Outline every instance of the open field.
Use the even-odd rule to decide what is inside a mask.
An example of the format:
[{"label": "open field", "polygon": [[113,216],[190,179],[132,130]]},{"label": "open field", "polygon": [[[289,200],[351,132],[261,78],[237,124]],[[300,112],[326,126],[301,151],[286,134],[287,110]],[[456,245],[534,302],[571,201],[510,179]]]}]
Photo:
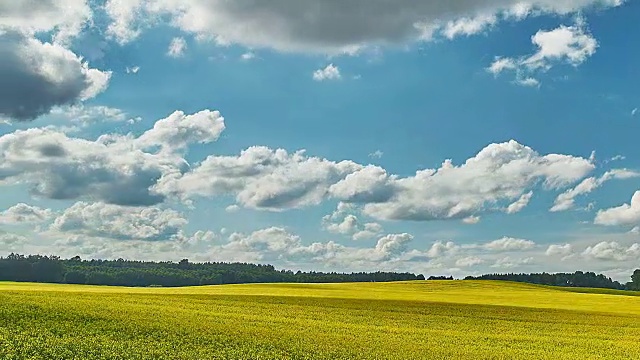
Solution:
[{"label": "open field", "polygon": [[562,289],[504,282],[478,281],[420,281],[399,283],[231,285],[187,288],[128,288],[14,283],[0,283],[0,359],[355,359],[640,359],[640,297],[590,289],[567,291]]}]

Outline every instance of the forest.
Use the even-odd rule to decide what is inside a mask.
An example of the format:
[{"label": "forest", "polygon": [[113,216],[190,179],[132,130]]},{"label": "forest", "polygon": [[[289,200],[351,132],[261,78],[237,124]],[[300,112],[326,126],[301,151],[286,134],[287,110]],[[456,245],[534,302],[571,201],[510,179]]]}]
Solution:
[{"label": "forest", "polygon": [[[425,280],[425,276],[421,274],[388,272],[331,273],[278,270],[272,265],[214,262],[194,263],[185,258],[179,262],[151,262],[124,260],[84,260],[77,256],[69,259],[52,256],[10,254],[6,257],[0,257],[0,281],[56,283],[142,287],[157,286],[170,287],[248,283],[330,283],[353,282],[379,282]],[[640,269],[631,274],[631,282],[623,284],[601,274],[578,271],[574,273],[502,274],[489,274],[476,277],[468,276],[464,280],[503,280],[555,286],[603,288],[625,290],[640,290]],[[426,280],[453,280],[453,276],[431,276]]]},{"label": "forest", "polygon": [[124,260],[84,260],[79,257],[68,259],[50,256],[12,254],[5,258],[0,258],[0,281],[33,282],[102,285],[138,287],[158,286],[169,287],[249,283],[329,283],[352,282],[380,282],[418,280],[425,280],[424,276],[407,273],[381,272],[344,274],[340,273],[306,272],[286,270],[277,270],[271,265],[262,265],[243,263],[223,263],[219,262],[193,263],[185,259],[178,262],[148,262]]},{"label": "forest", "polygon": [[622,290],[640,290],[640,268],[631,275],[631,281],[625,284],[613,280],[605,275],[588,272],[577,271],[574,273],[556,273],[552,274],[548,273],[516,274],[515,273],[503,274],[487,274],[476,277],[468,276],[464,280],[502,280],[554,286],[579,287],[604,288]]}]

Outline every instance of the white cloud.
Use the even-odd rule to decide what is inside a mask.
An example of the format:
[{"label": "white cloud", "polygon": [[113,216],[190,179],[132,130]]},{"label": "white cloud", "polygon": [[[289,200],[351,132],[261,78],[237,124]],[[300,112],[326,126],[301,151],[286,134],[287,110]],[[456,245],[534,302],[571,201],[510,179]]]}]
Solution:
[{"label": "white cloud", "polygon": [[[518,200],[512,211],[525,206],[528,190],[541,182],[546,189],[561,188],[581,179],[594,169],[594,165],[586,159],[572,156],[553,154],[541,156],[531,149],[514,141],[489,145],[474,157],[467,160],[463,165],[455,166],[447,159],[439,169],[429,169],[418,171],[414,177],[400,178],[389,176],[382,170],[369,171],[377,176],[366,176],[367,181],[361,181],[346,185],[349,178],[334,186],[342,190],[337,193],[339,200],[364,203],[364,212],[368,215],[381,219],[404,220],[424,220],[458,218],[466,218],[482,211],[493,211],[485,208],[501,202]],[[350,190],[359,196],[346,198]],[[367,198],[366,194],[375,194],[375,199]]]},{"label": "white cloud", "polygon": [[478,257],[474,256],[470,256],[462,258],[456,260],[455,265],[458,267],[472,267],[474,266],[483,264],[485,261]]},{"label": "white cloud", "polygon": [[13,0],[9,1],[5,1],[0,8],[0,28],[8,28],[20,31],[29,34],[54,31],[55,42],[66,42],[72,38],[77,36],[86,25],[92,20],[93,14],[87,0],[46,0],[36,1]]},{"label": "white cloud", "polygon": [[387,201],[392,197],[394,190],[392,183],[390,183],[398,177],[388,175],[385,169],[377,166],[370,165],[358,169],[347,175],[344,179],[332,185],[329,189],[330,194],[334,197],[346,202],[360,203],[381,202]]},{"label": "white cloud", "polygon": [[631,112],[631,116],[635,116],[637,114],[638,110],[638,108],[634,108]]},{"label": "white cloud", "polygon": [[565,257],[571,255],[573,252],[573,246],[570,244],[551,244],[547,249],[545,253],[548,256],[560,256]]},{"label": "white cloud", "polygon": [[316,70],[313,74],[313,79],[316,81],[334,80],[338,80],[342,78],[339,68],[333,64],[329,64],[324,68]]},{"label": "white cloud", "polygon": [[539,87],[540,85],[540,81],[536,79],[531,77],[527,77],[527,78],[520,79],[516,79],[516,83],[523,86],[530,87]]},{"label": "white cloud", "polygon": [[498,19],[495,15],[491,14],[492,15],[482,15],[472,18],[464,17],[447,22],[441,31],[446,38],[451,39],[463,35],[467,36],[479,33],[496,23]]},{"label": "white cloud", "polygon": [[70,105],[93,98],[107,88],[112,72],[105,72],[92,68],[77,55],[58,44],[44,43],[34,38],[28,37],[20,33],[0,30],[0,56],[3,60],[0,64],[0,116],[4,115],[10,119],[20,121],[32,120],[51,111],[55,106]]},{"label": "white cloud", "polygon": [[379,235],[384,231],[381,225],[377,223],[368,223],[362,224],[356,215],[349,213],[354,210],[353,207],[343,203],[339,203],[337,210],[330,215],[323,217],[323,227],[328,231],[332,233],[347,235],[351,235],[353,240],[364,240],[373,238]]},{"label": "white cloud", "polygon": [[218,111],[205,110],[194,114],[188,115],[181,111],[176,111],[167,117],[156,122],[152,128],[144,133],[136,140],[136,144],[143,148],[157,146],[161,146],[163,150],[172,152],[179,151],[184,151],[190,144],[205,143],[210,143],[218,140],[219,137],[225,128],[224,119]]},{"label": "white cloud", "polygon": [[584,22],[580,20],[574,26],[568,26],[562,25],[554,30],[539,30],[531,39],[532,43],[538,48],[537,52],[531,55],[518,58],[511,58],[497,57],[487,70],[495,75],[507,71],[516,71],[516,83],[526,86],[539,86],[539,81],[530,75],[540,72],[544,72],[558,64],[565,63],[574,66],[580,65],[595,53],[599,43],[587,31]]},{"label": "white cloud", "polygon": [[358,231],[353,234],[352,238],[357,241],[360,240],[365,240],[373,238],[381,234],[384,230],[381,224],[375,223],[365,223],[363,229]]},{"label": "white cloud", "polygon": [[626,247],[614,241],[608,242],[605,241],[589,247],[583,252],[583,256],[594,259],[610,261],[623,261],[640,258],[640,244],[634,244],[629,247]]},{"label": "white cloud", "polygon": [[595,224],[608,226],[633,225],[640,225],[640,191],[636,191],[632,197],[630,204],[624,204],[618,207],[598,211],[595,220]]},{"label": "white cloud", "polygon": [[339,223],[330,223],[326,224],[326,229],[331,232],[335,233],[344,234],[351,234],[357,231],[358,221],[357,217],[353,215],[346,215],[343,220]]},{"label": "white cloud", "polygon": [[497,75],[506,70],[515,70],[517,67],[516,61],[514,59],[501,57],[496,57],[491,65],[486,70],[496,75]]},{"label": "white cloud", "polygon": [[508,206],[505,212],[508,214],[512,214],[517,213],[523,210],[529,203],[533,195],[533,192],[529,192],[524,194],[516,201]]},{"label": "white cloud", "polygon": [[173,210],[154,207],[130,207],[113,205],[102,203],[94,203],[78,202],[66,210],[55,219],[50,229],[55,231],[80,234],[96,237],[100,237],[123,240],[166,241],[184,239],[182,229],[188,222],[183,215]]},{"label": "white cloud", "polygon": [[384,153],[381,150],[377,150],[372,153],[369,154],[369,156],[370,158],[379,159],[383,157]]},{"label": "white cloud", "polygon": [[508,256],[497,260],[491,267],[496,268],[504,268],[506,269],[518,267],[524,265],[528,265],[534,263],[535,259],[532,257],[514,259]]},{"label": "white cloud", "polygon": [[23,236],[15,234],[7,233],[0,233],[0,249],[4,250],[8,247],[11,248],[18,245],[22,245],[28,242],[27,238]]},{"label": "white cloud", "polygon": [[431,258],[437,258],[448,255],[457,253],[460,249],[460,246],[456,245],[455,243],[451,241],[446,242],[441,241],[437,241],[431,246],[429,250],[427,250],[426,255]]},{"label": "white cloud", "polygon": [[165,177],[155,190],[185,199],[199,196],[210,197],[234,194],[237,204],[250,208],[277,211],[316,205],[329,198],[362,207],[363,214],[379,219],[424,221],[438,219],[462,219],[477,215],[481,212],[502,211],[513,201],[512,212],[526,205],[530,189],[539,185],[544,189],[560,189],[583,178],[594,169],[593,163],[583,158],[558,154],[540,155],[528,147],[512,142],[490,145],[458,167],[448,160],[438,169],[419,170],[414,177],[401,178],[387,173],[385,169],[371,165],[365,166],[349,161],[335,162],[320,158],[306,156],[304,151],[290,153],[282,149],[275,150],[264,147],[250,147],[238,156],[210,156],[183,176]]},{"label": "white cloud", "polygon": [[407,244],[413,240],[413,236],[404,232],[403,234],[391,234],[384,237],[380,238],[376,245],[375,250],[377,253],[382,254],[385,259],[390,257],[399,255],[403,253],[407,250]]},{"label": "white cloud", "polygon": [[43,222],[50,220],[54,214],[50,209],[45,209],[35,206],[28,205],[23,203],[19,203],[1,212],[0,213],[0,224],[8,224],[12,225]]},{"label": "white cloud", "polygon": [[184,176],[168,179],[159,185],[159,190],[185,197],[197,195],[210,197],[231,194],[236,196],[237,203],[249,208],[272,210],[279,210],[297,208],[318,204],[326,198],[331,185],[336,183],[347,175],[362,167],[351,161],[334,162],[324,159],[306,156],[304,151],[290,153],[283,149],[272,150],[266,147],[253,146],[244,151],[238,156],[208,156],[200,165]]},{"label": "white cloud", "polygon": [[502,237],[504,238],[487,243],[482,246],[485,249],[492,251],[514,251],[529,250],[535,247],[535,242],[529,240],[519,239],[508,237]]},{"label": "white cloud", "polygon": [[246,52],[241,55],[241,60],[245,61],[249,61],[255,58],[256,57],[255,53],[251,52]]},{"label": "white cloud", "polygon": [[114,39],[121,44],[124,44],[134,40],[141,34],[141,29],[139,28],[140,22],[145,21],[139,17],[143,16],[144,5],[151,5],[149,1],[143,0],[107,0],[104,7],[106,13],[112,21],[108,26],[106,32],[109,37]]},{"label": "white cloud", "polygon": [[552,212],[566,211],[575,207],[575,198],[581,195],[587,194],[601,186],[607,181],[617,179],[627,179],[640,177],[640,173],[624,169],[614,169],[607,172],[598,178],[592,177],[585,179],[573,189],[570,189],[556,197],[553,207],[549,210]]},{"label": "white cloud", "polygon": [[[20,183],[31,186],[31,192],[35,195],[52,199],[91,199],[118,205],[152,205],[163,201],[166,196],[155,191],[154,187],[162,177],[177,177],[189,167],[181,155],[168,150],[182,150],[190,142],[207,142],[215,140],[218,131],[222,130],[221,118],[217,112],[204,111],[190,116],[178,112],[165,119],[159,121],[160,125],[144,133],[138,138],[128,135],[106,134],[93,141],[68,136],[60,131],[36,128],[18,131],[0,136],[0,185]],[[142,151],[149,147],[155,147],[166,150],[154,153]],[[168,124],[172,125],[170,129],[163,128]]]},{"label": "white cloud", "polygon": [[126,67],[126,73],[129,74],[137,74],[139,72],[140,68],[139,66],[135,66],[131,67]]},{"label": "white cloud", "polygon": [[91,106],[83,104],[78,105],[53,108],[47,117],[47,120],[58,120],[82,125],[84,127],[97,123],[133,122],[138,121],[138,118],[132,118],[125,112],[120,109],[103,106]]},{"label": "white cloud", "polygon": [[167,51],[167,55],[174,58],[182,57],[187,49],[187,44],[185,39],[181,37],[174,37],[170,43]]},{"label": "white cloud", "polygon": [[481,218],[477,216],[469,216],[469,217],[462,219],[463,223],[471,225],[479,223],[481,220]]},{"label": "white cloud", "polygon": [[346,4],[342,2],[328,2],[319,7],[314,0],[299,0],[293,5],[287,1],[258,2],[254,0],[237,0],[232,2],[220,0],[193,0],[185,3],[174,0],[125,1],[109,0],[106,7],[107,13],[112,20],[109,33],[124,43],[136,38],[142,29],[157,23],[157,19],[166,17],[171,25],[202,39],[211,39],[221,44],[240,44],[250,48],[270,48],[282,51],[333,53],[352,53],[365,47],[430,40],[439,35],[450,37],[473,34],[484,31],[499,20],[516,20],[544,14],[565,14],[575,13],[597,6],[605,7],[621,5],[622,0],[469,0],[441,2],[405,0],[396,1],[382,0],[357,0]]},{"label": "white cloud", "polygon": [[374,264],[391,260],[404,254],[407,250],[407,246],[414,238],[409,234],[389,234],[379,239],[374,248],[358,248],[348,247],[332,242],[304,245],[300,237],[289,233],[285,228],[273,227],[248,234],[234,233],[229,238],[229,242],[211,251],[241,254],[246,258],[255,259],[252,261],[272,261],[279,260],[283,262],[314,261],[334,264],[352,264],[356,262]]}]

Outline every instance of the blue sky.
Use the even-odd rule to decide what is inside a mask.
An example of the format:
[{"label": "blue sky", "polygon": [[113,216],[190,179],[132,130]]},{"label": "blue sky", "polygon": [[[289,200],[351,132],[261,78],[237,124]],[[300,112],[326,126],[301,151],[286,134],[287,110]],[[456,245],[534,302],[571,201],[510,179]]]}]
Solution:
[{"label": "blue sky", "polygon": [[173,0],[105,1],[67,0],[44,2],[36,10],[21,0],[0,11],[0,53],[11,59],[0,67],[0,252],[45,253],[90,258],[183,259],[272,263],[281,268],[350,271],[394,270],[459,276],[490,272],[591,270],[626,280],[640,253],[640,170],[636,141],[640,128],[640,91],[637,85],[640,52],[632,35],[640,22],[640,6],[634,1],[606,0],[454,1],[444,4],[413,1],[275,2],[190,0],[180,6]]}]

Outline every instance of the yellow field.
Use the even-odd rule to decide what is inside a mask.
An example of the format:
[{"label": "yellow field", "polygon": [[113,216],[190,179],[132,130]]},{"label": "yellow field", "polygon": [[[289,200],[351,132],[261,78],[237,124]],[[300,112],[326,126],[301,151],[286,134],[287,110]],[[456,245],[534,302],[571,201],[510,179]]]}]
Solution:
[{"label": "yellow field", "polygon": [[332,359],[640,359],[640,298],[637,293],[614,292],[604,293],[588,289],[575,291],[506,282],[472,281],[423,281],[398,283],[235,285],[163,289],[0,283],[0,359]]}]

